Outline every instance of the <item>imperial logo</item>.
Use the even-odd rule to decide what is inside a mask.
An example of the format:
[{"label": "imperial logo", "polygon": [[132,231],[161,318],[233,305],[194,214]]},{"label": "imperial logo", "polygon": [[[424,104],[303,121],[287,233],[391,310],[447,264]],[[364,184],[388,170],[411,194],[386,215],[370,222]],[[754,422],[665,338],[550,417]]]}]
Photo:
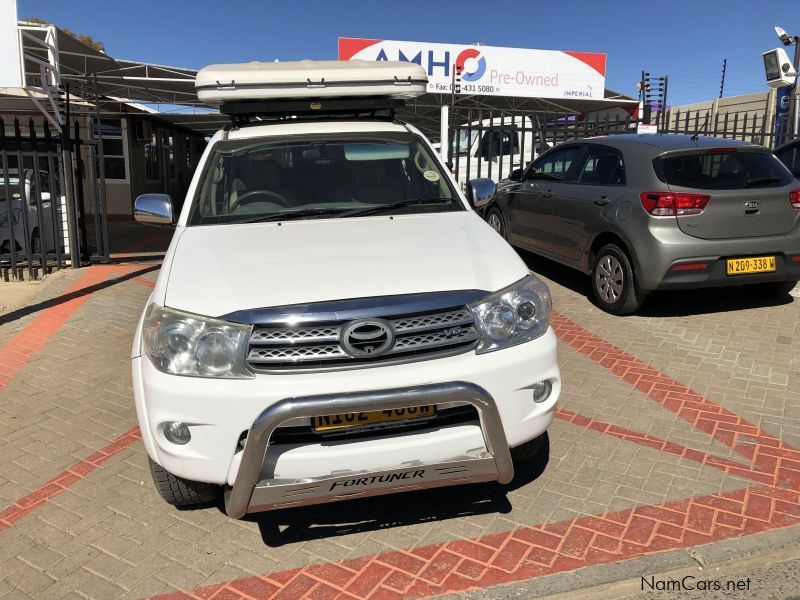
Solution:
[{"label": "imperial logo", "polygon": [[332,484],[329,491],[333,491],[336,487],[356,487],[367,486],[379,483],[391,483],[396,481],[420,478],[424,478],[425,469],[415,470],[367,477],[355,478],[341,481],[337,481]]}]

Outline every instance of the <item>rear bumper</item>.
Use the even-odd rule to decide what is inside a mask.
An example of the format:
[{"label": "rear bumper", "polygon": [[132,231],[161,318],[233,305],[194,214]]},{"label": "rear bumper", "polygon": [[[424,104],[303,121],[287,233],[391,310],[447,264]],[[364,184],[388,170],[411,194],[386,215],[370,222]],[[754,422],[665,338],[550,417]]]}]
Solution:
[{"label": "rear bumper", "polygon": [[[662,290],[674,290],[703,287],[716,287],[796,280],[800,280],[800,261],[793,260],[793,256],[800,258],[800,253],[796,255],[778,254],[770,254],[776,258],[776,270],[772,272],[736,275],[727,275],[727,259],[745,256],[760,256],[751,254],[740,254],[728,257],[699,257],[686,260],[675,261],[669,268],[657,289]],[[681,268],[685,265],[690,265],[707,262],[706,268],[687,270]]]},{"label": "rear bumper", "polygon": [[[493,398],[479,386],[462,382],[454,382],[413,387],[344,394],[333,394],[284,399],[263,410],[249,430],[239,469],[232,487],[226,494],[226,513],[238,519],[248,513],[290,506],[297,506],[458,484],[489,481],[510,482],[514,472],[512,460],[497,406]],[[392,468],[361,471],[342,469],[336,475],[282,479],[270,472],[269,439],[279,425],[289,419],[307,416],[318,416],[338,412],[379,411],[388,409],[446,402],[466,402],[477,408],[485,450],[476,456],[463,455],[444,461],[415,461]]]},{"label": "rear bumper", "polygon": [[[701,239],[682,232],[673,220],[659,220],[651,218],[639,229],[640,233],[630,241],[634,250],[638,284],[643,291],[723,286],[800,279],[800,262],[796,262],[791,258],[800,254],[800,231],[778,236],[726,239]],[[776,256],[776,271],[772,273],[730,276],[726,272],[726,260],[730,258],[753,257]],[[692,270],[673,270],[677,264],[707,262],[705,269]]]}]

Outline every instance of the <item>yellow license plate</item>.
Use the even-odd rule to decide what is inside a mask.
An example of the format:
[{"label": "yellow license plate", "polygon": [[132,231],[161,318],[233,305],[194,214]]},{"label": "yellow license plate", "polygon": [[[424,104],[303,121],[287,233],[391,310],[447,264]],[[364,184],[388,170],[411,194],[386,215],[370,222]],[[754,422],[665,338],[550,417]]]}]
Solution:
[{"label": "yellow license plate", "polygon": [[776,271],[776,264],[774,256],[766,256],[762,257],[754,257],[731,259],[727,259],[727,275],[738,275],[755,273],[770,272]]},{"label": "yellow license plate", "polygon": [[434,416],[436,412],[435,404],[416,407],[402,408],[381,411],[346,413],[311,417],[311,424],[314,432],[323,432],[346,428],[354,428],[381,423],[408,420],[427,418]]}]

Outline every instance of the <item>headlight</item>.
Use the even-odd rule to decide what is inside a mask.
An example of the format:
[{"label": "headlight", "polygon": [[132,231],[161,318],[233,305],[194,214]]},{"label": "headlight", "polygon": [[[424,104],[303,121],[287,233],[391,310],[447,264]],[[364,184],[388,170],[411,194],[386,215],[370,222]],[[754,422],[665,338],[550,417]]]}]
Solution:
[{"label": "headlight", "polygon": [[521,280],[469,306],[475,318],[475,324],[481,336],[476,350],[478,354],[501,349],[529,341],[539,337],[547,331],[551,310],[551,299],[549,290],[545,284],[533,275],[529,275]]},{"label": "headlight", "polygon": [[251,378],[255,375],[247,368],[245,359],[251,326],[237,324],[174,310],[151,303],[147,309],[143,326],[143,350],[155,366],[163,372],[178,375],[223,378]]}]

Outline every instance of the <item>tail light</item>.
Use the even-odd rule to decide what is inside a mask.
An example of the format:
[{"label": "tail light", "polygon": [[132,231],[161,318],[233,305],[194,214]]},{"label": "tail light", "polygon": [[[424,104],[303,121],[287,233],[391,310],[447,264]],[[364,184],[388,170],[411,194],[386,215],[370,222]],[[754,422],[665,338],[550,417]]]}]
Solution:
[{"label": "tail light", "polygon": [[792,208],[796,209],[800,209],[800,189],[796,189],[791,191],[790,192],[790,201]]},{"label": "tail light", "polygon": [[[711,198],[709,195],[682,193],[660,192],[643,192],[640,197],[643,206],[648,213],[654,216],[675,216],[696,215],[702,213]],[[797,207],[800,208],[800,203]]]}]

